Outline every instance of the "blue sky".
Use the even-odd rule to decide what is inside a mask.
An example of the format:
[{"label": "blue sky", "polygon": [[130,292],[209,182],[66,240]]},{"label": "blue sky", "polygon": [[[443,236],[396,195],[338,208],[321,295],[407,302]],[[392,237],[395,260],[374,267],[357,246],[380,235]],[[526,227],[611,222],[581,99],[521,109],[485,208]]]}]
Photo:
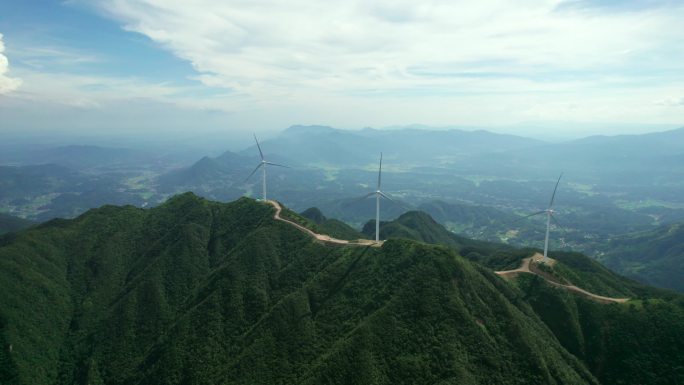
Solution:
[{"label": "blue sky", "polygon": [[70,1],[0,0],[0,131],[136,133],[232,131],[275,131],[293,124],[324,124],[343,128],[380,127],[418,123],[436,126],[482,127],[517,134],[572,136],[648,131],[684,125],[684,6],[681,1],[560,1],[556,0],[412,1],[405,0],[353,1],[210,1],[152,0]]}]

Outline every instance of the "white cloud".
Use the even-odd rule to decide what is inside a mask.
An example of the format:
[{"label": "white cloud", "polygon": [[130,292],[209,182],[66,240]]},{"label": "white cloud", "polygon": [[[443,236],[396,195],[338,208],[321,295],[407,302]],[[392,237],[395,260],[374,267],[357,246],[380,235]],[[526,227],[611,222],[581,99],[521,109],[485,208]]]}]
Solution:
[{"label": "white cloud", "polygon": [[7,57],[3,54],[5,49],[3,41],[3,36],[0,32],[0,95],[9,93],[17,89],[21,84],[21,80],[17,78],[12,78],[5,75],[9,70],[9,63]]},{"label": "white cloud", "polygon": [[684,97],[679,97],[681,98],[672,98],[662,99],[655,102],[654,103],[655,105],[665,107],[684,107]]},{"label": "white cloud", "polygon": [[[214,103],[209,100],[204,100],[200,102],[194,98],[183,95],[192,87],[177,87],[169,84],[148,82],[143,79],[132,77],[112,77],[81,74],[49,73],[17,70],[23,80],[23,88],[13,94],[13,98],[29,103],[40,102],[84,109],[97,109],[104,108],[109,105],[119,105],[126,102],[166,102],[182,108],[195,109],[210,109]],[[215,106],[221,105],[216,101]]]},{"label": "white cloud", "polygon": [[[100,3],[110,16],[123,23],[125,29],[144,34],[194,65],[207,85],[228,87],[258,98],[274,98],[306,92],[322,93],[392,91],[401,92],[407,89],[465,87],[466,91],[507,92],[506,84],[499,86],[498,78],[513,78],[529,80],[520,91],[534,90],[534,83],[555,84],[545,78],[572,76],[597,79],[593,72],[619,72],[643,59],[653,62],[667,58],[650,55],[661,55],[672,47],[668,45],[684,36],[679,26],[681,13],[658,9],[636,13],[590,13],[580,10],[557,10],[558,0],[531,0],[520,2],[493,0],[479,2],[427,1],[325,1],[294,0],[286,2],[272,0],[215,2],[211,1],[114,0]],[[679,68],[680,63],[659,63],[668,69]]]},{"label": "white cloud", "polygon": [[[287,2],[272,0],[97,0],[97,9],[120,24],[125,30],[145,35],[160,46],[193,65],[199,86],[176,87],[139,78],[114,78],[66,71],[74,60],[99,60],[97,55],[72,50],[48,63],[42,58],[55,53],[27,47],[22,62],[31,63],[30,58],[42,65],[12,72],[24,80],[24,86],[12,96],[96,110],[139,100],[166,103],[188,109],[226,112],[244,127],[280,128],[294,123],[321,123],[344,127],[383,126],[412,123],[491,126],[533,121],[658,123],[681,124],[684,120],[684,108],[665,108],[652,102],[679,96],[684,88],[684,30],[680,27],[684,6],[671,2],[663,6],[619,9],[586,8],[587,2],[574,2],[572,7],[559,0],[486,0],[475,2],[439,0],[412,1],[404,0],[328,0],[292,0]],[[131,57],[130,67],[140,58]]]},{"label": "white cloud", "polygon": [[61,69],[68,69],[83,64],[90,64],[97,63],[101,61],[98,57],[92,54],[84,53],[71,49],[61,47],[41,46],[26,46],[13,50],[13,58],[24,65],[39,71],[48,70],[53,71],[57,71]]}]

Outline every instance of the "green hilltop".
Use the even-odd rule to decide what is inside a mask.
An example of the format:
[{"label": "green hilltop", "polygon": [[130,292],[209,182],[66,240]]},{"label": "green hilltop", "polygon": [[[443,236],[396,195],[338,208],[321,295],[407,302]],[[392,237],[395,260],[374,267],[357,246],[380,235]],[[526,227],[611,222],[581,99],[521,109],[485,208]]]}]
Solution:
[{"label": "green hilltop", "polygon": [[326,234],[338,239],[351,240],[370,238],[364,234],[359,232],[355,229],[342,221],[336,219],[326,218],[318,208],[313,207],[301,212],[301,217],[306,218],[314,226],[317,233]]},{"label": "green hilltop", "polygon": [[[648,286],[618,275],[587,256],[573,252],[551,252],[550,256],[556,261],[553,267],[539,266],[545,276],[555,282],[578,286],[597,295],[633,298],[625,304],[604,305],[555,286],[538,275],[522,274],[513,282],[519,299],[531,305],[535,312],[567,350],[582,360],[602,384],[642,383],[647,384],[677,384],[684,378],[684,295]],[[388,239],[408,239],[435,244],[447,244],[457,249],[459,253],[476,264],[495,270],[511,269],[519,265],[521,260],[539,250],[529,249],[514,249],[509,246],[472,240],[450,233],[425,213],[416,211],[406,213],[392,222],[381,222],[381,235]],[[661,242],[672,248],[679,226],[670,226],[668,242]],[[374,221],[369,221],[364,231],[374,229]]]},{"label": "green hilltop", "polygon": [[[54,220],[0,239],[0,383],[23,384],[324,384],[611,384],[634,383],[667,384],[682,378],[684,314],[681,296],[650,289],[616,276],[607,288],[641,298],[626,304],[601,305],[554,287],[532,274],[509,282],[492,273],[492,266],[514,265],[530,253],[454,237],[451,241],[420,212],[401,221],[401,239],[388,239],[382,247],[325,246],[290,224],[274,220],[273,206],[246,198],[229,203],[210,202],[187,192],[147,211],[130,206],[93,209],[73,220]],[[313,227],[319,225],[291,212],[286,215]],[[567,262],[567,276],[581,268]]]}]

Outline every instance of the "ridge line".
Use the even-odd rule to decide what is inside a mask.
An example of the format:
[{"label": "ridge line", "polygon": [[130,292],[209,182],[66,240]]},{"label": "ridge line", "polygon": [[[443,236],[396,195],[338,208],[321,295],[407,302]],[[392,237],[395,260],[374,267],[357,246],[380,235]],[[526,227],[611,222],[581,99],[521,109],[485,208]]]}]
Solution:
[{"label": "ridge line", "polygon": [[340,245],[369,247],[381,247],[385,241],[377,241],[361,239],[353,241],[338,239],[325,234],[319,234],[305,227],[290,220],[281,217],[282,208],[278,201],[268,200],[263,201],[273,206],[276,210],[274,215],[274,219],[283,222],[287,223],[312,237],[320,242],[335,245]]}]

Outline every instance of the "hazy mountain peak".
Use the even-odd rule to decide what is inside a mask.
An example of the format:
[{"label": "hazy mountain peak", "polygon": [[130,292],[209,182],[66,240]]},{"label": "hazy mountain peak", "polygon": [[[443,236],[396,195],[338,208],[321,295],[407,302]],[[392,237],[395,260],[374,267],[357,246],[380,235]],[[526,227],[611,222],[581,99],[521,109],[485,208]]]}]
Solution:
[{"label": "hazy mountain peak", "polygon": [[317,134],[326,133],[331,133],[339,130],[328,126],[314,125],[293,125],[284,130],[282,134],[289,135]]},{"label": "hazy mountain peak", "polygon": [[320,224],[326,221],[327,218],[324,215],[317,207],[311,207],[301,212],[301,215],[317,224]]}]

